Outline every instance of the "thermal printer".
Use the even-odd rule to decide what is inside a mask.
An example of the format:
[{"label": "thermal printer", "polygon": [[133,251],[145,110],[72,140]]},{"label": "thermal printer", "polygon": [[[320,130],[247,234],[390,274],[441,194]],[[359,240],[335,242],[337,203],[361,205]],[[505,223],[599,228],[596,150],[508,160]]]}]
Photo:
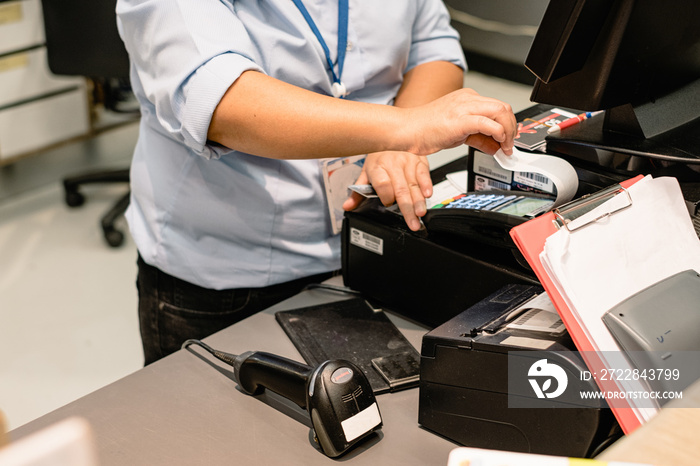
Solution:
[{"label": "thermal printer", "polygon": [[[612,412],[602,399],[582,401],[576,397],[581,391],[597,391],[596,382],[579,377],[586,367],[546,294],[539,285],[513,284],[505,286],[426,334],[422,341],[420,371],[419,424],[424,428],[464,446],[562,456],[592,457],[623,434]],[[566,391],[560,396],[540,399],[534,390],[535,384],[525,379],[542,365],[556,367],[567,376]],[[562,383],[559,379],[556,384],[548,382],[541,387],[551,389]]]}]

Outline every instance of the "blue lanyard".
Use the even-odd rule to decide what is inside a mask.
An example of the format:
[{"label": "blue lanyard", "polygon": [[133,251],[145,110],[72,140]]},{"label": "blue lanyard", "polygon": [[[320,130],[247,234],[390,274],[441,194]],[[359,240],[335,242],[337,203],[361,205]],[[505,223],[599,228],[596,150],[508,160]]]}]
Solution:
[{"label": "blue lanyard", "polygon": [[349,7],[348,0],[338,0],[338,73],[336,74],[328,46],[322,36],[311,16],[301,0],[292,0],[299,10],[319,42],[325,54],[328,65],[332,74],[334,96],[342,98],[345,94],[345,88],[341,81],[343,68],[347,47]]}]

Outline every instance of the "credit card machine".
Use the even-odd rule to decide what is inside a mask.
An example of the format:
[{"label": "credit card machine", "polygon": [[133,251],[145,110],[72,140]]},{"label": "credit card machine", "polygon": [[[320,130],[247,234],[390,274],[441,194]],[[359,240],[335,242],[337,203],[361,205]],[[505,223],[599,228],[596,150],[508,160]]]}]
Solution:
[{"label": "credit card machine", "polygon": [[429,234],[446,234],[458,236],[496,246],[515,247],[509,235],[510,229],[551,209],[554,203],[554,198],[550,196],[527,192],[499,191],[485,191],[464,193],[447,199],[431,208],[422,219]]}]

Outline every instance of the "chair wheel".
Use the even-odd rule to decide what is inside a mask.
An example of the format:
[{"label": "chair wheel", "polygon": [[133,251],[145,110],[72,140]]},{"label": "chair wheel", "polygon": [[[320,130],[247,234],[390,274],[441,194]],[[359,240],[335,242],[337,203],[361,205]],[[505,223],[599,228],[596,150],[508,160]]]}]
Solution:
[{"label": "chair wheel", "polygon": [[78,207],[83,205],[85,201],[85,197],[81,193],[77,191],[66,191],[65,196],[65,200],[66,204],[70,207]]},{"label": "chair wheel", "polygon": [[116,229],[112,229],[104,228],[104,236],[106,241],[110,246],[115,248],[121,246],[124,241],[124,234]]}]

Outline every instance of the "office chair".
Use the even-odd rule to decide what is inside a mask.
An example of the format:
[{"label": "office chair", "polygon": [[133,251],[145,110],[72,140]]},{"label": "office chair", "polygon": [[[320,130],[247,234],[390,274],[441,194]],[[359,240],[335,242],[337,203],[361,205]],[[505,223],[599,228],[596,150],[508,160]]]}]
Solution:
[{"label": "office chair", "polygon": [[[116,0],[42,0],[48,62],[49,69],[56,75],[76,75],[88,77],[94,84],[94,101],[101,101],[105,109],[113,112],[138,114],[138,110],[126,108],[122,105],[125,93],[130,91],[129,83],[129,58],[116,26]],[[129,167],[123,169],[87,172],[63,179],[66,204],[72,207],[83,205],[85,198],[79,191],[81,184],[129,182]],[[130,192],[127,192],[100,220],[105,239],[110,246],[117,247],[123,243],[124,234],[115,228],[114,223],[125,211],[129,204]]]}]

